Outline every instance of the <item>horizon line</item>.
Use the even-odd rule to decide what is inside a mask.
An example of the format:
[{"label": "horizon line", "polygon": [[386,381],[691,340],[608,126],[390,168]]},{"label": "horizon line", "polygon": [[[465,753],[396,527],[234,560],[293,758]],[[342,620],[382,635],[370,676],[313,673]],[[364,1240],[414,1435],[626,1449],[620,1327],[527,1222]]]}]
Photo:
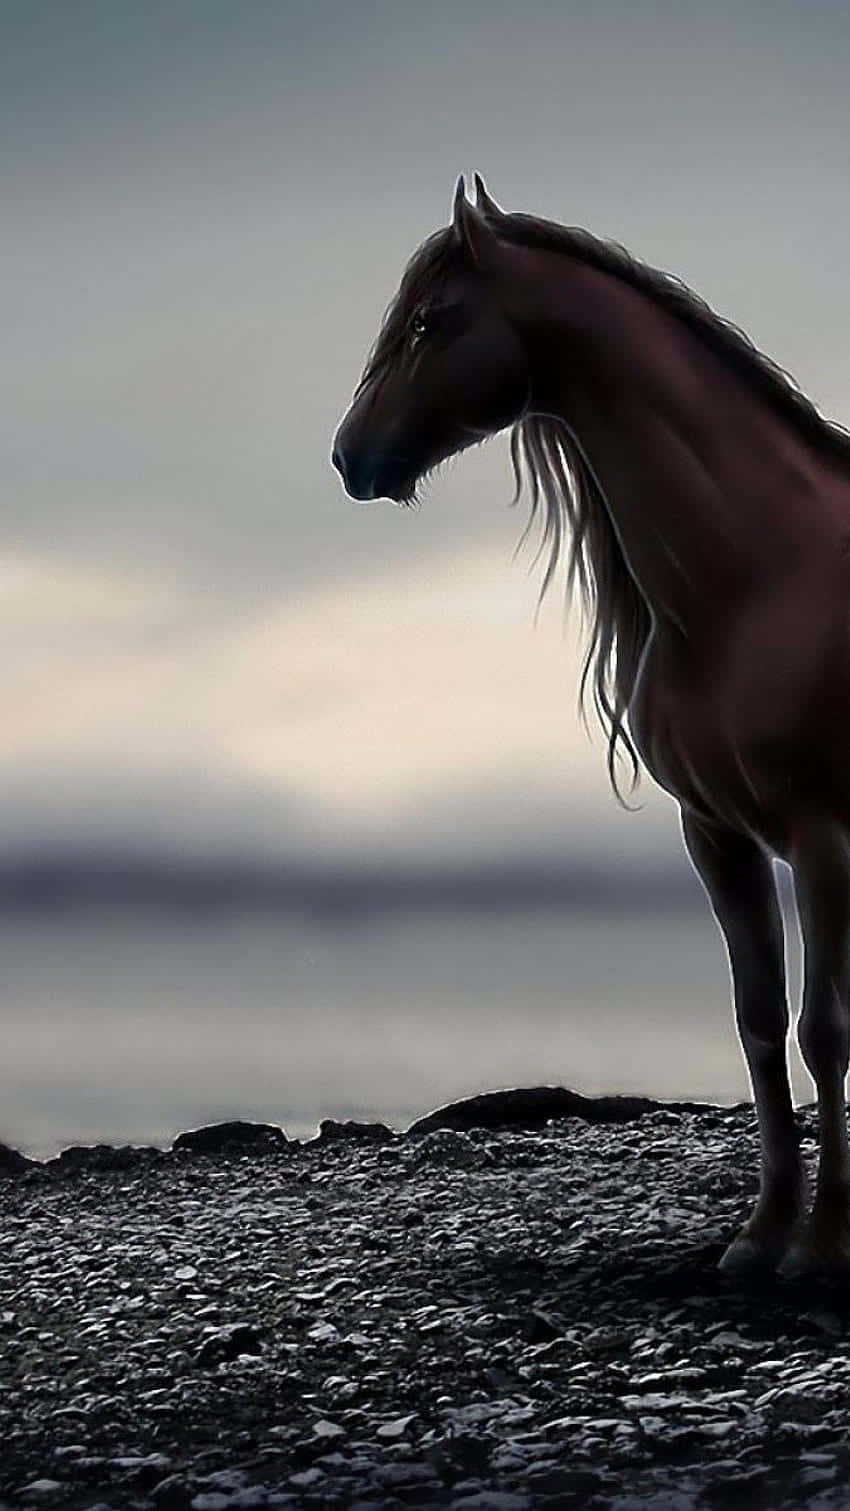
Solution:
[{"label": "horizon line", "polygon": [[0,858],[0,909],[33,911],[92,905],[163,907],[196,910],[268,906],[299,912],[347,915],[408,909],[435,911],[455,906],[471,911],[535,910],[549,906],[596,909],[629,906],[689,909],[705,903],[699,881],[686,865],[654,864],[621,868],[606,862],[593,863],[584,858],[563,864],[514,858],[496,864],[476,861],[418,863],[409,861],[282,861],[254,858],[158,856],[77,851],[63,854],[29,853]]}]

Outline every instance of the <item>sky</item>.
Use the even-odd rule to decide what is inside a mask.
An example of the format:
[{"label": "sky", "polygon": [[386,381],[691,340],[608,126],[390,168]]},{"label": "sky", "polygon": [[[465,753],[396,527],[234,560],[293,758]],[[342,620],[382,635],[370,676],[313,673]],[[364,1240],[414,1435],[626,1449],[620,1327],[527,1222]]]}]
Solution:
[{"label": "sky", "polygon": [[466,454],[430,484],[420,513],[349,501],[329,463],[330,442],[405,263],[422,239],[448,220],[457,174],[479,171],[502,206],[589,228],[683,279],[790,371],[825,415],[850,424],[846,273],[850,218],[846,160],[850,15],[841,3],[542,3],[288,3],[150,0],[143,6],[6,0],[0,12],[0,164],[4,204],[0,434],[0,659],[4,689],[0,769],[0,854],[116,851],[144,855],[428,864],[490,859],[602,857],[614,867],[683,866],[676,804],[644,775],[635,815],[620,810],[607,783],[604,737],[590,708],[591,739],[575,709],[583,639],[580,615],[554,591],[535,624],[540,573],[529,545],[514,559],[525,507],[513,510],[505,436]]}]

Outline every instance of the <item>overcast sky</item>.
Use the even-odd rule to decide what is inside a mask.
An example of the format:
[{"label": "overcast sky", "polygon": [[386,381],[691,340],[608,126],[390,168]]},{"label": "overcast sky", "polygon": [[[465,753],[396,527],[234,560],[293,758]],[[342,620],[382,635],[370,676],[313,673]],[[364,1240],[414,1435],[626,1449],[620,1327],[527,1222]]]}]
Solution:
[{"label": "overcast sky", "polygon": [[585,226],[683,278],[791,372],[826,415],[850,423],[847,263],[848,11],[841,3],[539,3],[330,4],[321,0],[7,4],[0,11],[0,157],[3,181],[0,628],[4,696],[0,764],[0,831],[5,849],[122,846],[169,853],[442,859],[601,853],[636,865],[681,853],[676,806],[644,777],[639,815],[622,814],[608,788],[601,730],[589,741],[575,713],[581,635],[577,612],[564,624],[557,592],[534,628],[539,573],[527,575],[533,551],[511,560],[525,515],[513,510],[505,438],[467,454],[433,482],[420,514],[347,500],[328,462],[330,441],[407,257],[447,217],[457,173],[479,170],[502,205]]}]

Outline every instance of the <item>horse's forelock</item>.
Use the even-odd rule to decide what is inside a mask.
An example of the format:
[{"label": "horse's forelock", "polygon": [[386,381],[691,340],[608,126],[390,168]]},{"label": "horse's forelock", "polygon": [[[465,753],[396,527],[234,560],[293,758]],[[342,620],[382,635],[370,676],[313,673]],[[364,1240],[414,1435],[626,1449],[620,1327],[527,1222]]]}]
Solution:
[{"label": "horse's forelock", "polygon": [[399,353],[410,321],[415,311],[449,269],[458,252],[451,227],[444,227],[434,233],[423,242],[410,259],[404,271],[397,293],[385,311],[376,339],[368,355],[358,387],[357,393],[388,369]]}]

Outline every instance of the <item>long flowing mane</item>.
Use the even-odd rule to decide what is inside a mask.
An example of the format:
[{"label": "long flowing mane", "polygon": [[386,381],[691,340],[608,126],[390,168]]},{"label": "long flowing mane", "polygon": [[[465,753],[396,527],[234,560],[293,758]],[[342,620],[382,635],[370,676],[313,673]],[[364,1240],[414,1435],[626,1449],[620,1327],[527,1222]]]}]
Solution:
[{"label": "long flowing mane", "polygon": [[565,588],[569,596],[577,579],[584,617],[589,629],[578,693],[579,710],[586,727],[585,700],[587,681],[593,670],[593,697],[599,720],[608,737],[607,763],[612,789],[622,806],[629,807],[620,794],[613,766],[619,740],[627,749],[632,765],[632,793],[639,782],[640,770],[634,745],[623,722],[634,687],[642,653],[653,624],[650,609],[629,569],[598,482],[569,428],[555,417],[526,416],[511,430],[510,451],[516,487],[510,505],[516,505],[522,492],[524,467],[530,491],[530,513],[517,550],[529,535],[542,497],[545,513],[536,561],[548,544],[549,550],[539,596],[541,602],[552,581],[569,529],[570,541]]},{"label": "long flowing mane", "polygon": [[[586,685],[592,670],[595,708],[608,738],[607,762],[610,781],[619,803],[628,808],[617,787],[613,763],[621,740],[632,762],[632,793],[640,778],[637,753],[624,721],[652,623],[651,610],[628,567],[601,487],[575,436],[562,420],[534,414],[523,417],[511,430],[510,452],[515,484],[512,506],[519,501],[525,481],[530,493],[530,515],[519,545],[526,539],[542,504],[542,535],[536,560],[548,544],[549,551],[540,592],[541,601],[553,579],[568,532],[571,536],[566,577],[567,593],[578,583],[583,611],[590,625],[579,690],[579,708],[583,719]],[[684,323],[824,458],[835,460],[850,474],[850,430],[822,416],[787,371],[761,352],[741,329],[721,317],[680,279],[638,260],[621,244],[595,237],[583,228],[566,226],[527,214],[501,213],[491,223],[499,238],[516,245],[561,252],[626,282]],[[379,378],[393,365],[403,346],[411,314],[449,270],[458,254],[450,226],[433,233],[411,258],[367,360],[357,391]]]}]

